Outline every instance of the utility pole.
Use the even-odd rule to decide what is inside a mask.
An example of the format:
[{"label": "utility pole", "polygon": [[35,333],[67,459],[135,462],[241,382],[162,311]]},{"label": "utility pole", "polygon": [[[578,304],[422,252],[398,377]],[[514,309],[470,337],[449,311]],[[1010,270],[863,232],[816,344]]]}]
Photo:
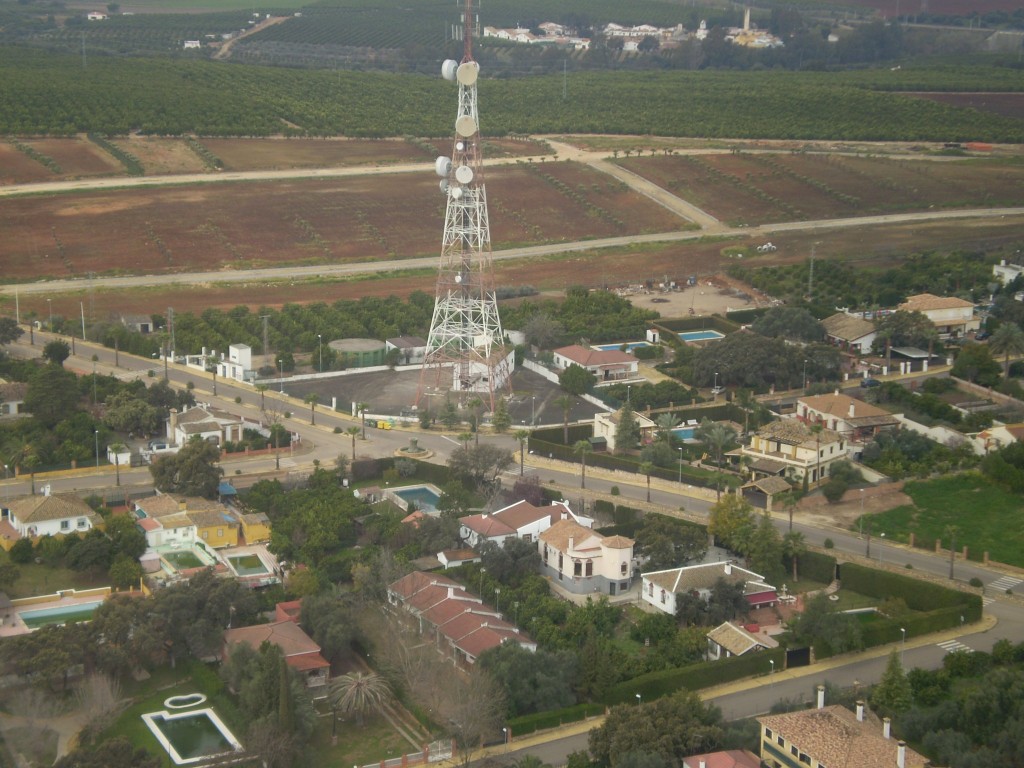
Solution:
[{"label": "utility pole", "polygon": [[269,315],[260,315],[263,322],[263,348],[264,366],[267,366],[268,347],[269,349],[268,338],[268,323]]}]

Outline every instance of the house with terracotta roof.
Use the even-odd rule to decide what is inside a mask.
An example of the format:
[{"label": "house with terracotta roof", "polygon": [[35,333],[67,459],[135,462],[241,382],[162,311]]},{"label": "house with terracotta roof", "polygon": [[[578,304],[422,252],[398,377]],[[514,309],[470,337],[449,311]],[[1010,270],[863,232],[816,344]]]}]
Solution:
[{"label": "house with terracotta roof", "polygon": [[224,506],[217,503],[217,508],[210,507],[195,509],[187,509],[186,515],[192,522],[196,529],[196,539],[213,548],[220,548],[238,545],[238,535],[240,526],[237,521]]},{"label": "house with terracotta roof", "polygon": [[840,705],[824,706],[824,686],[818,686],[817,708],[777,715],[765,715],[757,718],[760,728],[760,756],[764,764],[772,768],[922,768],[932,765],[925,757],[892,736],[889,718],[884,718],[881,722],[858,701],[855,713]]},{"label": "house with terracotta roof", "polygon": [[60,536],[85,533],[101,523],[101,519],[85,501],[73,494],[55,494],[51,495],[32,495],[19,497],[10,501],[6,509],[0,511],[0,545],[7,551],[21,538],[36,539],[45,536]]},{"label": "house with terracotta roof", "polygon": [[488,605],[479,597],[467,591],[461,584],[447,577],[415,571],[389,585],[387,596],[389,604],[404,624],[431,641],[439,653],[463,669],[469,669],[482,653],[505,642],[513,642],[530,651],[536,651],[536,643],[512,623],[506,621],[498,610]]},{"label": "house with terracotta roof", "polygon": [[688,594],[697,596],[706,601],[710,598],[712,589],[720,579],[730,584],[743,584],[745,598],[751,609],[773,606],[779,601],[775,587],[765,583],[763,576],[729,562],[715,562],[642,573],[641,595],[643,600],[661,611],[674,616],[676,612],[676,594]]},{"label": "house with terracotta roof", "polygon": [[841,312],[828,317],[821,321],[824,328],[828,342],[843,349],[863,355],[870,353],[873,342],[877,335],[875,324],[871,321],[857,315]]},{"label": "house with terracotta roof", "polygon": [[708,646],[707,655],[708,659],[713,660],[744,655],[748,653],[762,651],[766,649],[778,647],[778,642],[769,635],[758,631],[758,625],[741,625],[731,622],[725,622],[707,633]]},{"label": "house with terracotta roof", "polygon": [[24,404],[24,400],[28,390],[28,383],[20,382],[8,382],[0,379],[0,416],[15,416],[22,413]]},{"label": "house with terracotta roof", "polygon": [[781,419],[766,424],[752,435],[750,443],[731,453],[745,459],[747,468],[755,478],[774,475],[794,482],[802,481],[805,476],[812,483],[828,476],[830,464],[846,458],[849,450],[847,439],[831,429],[812,430],[810,426],[797,419]]},{"label": "house with terracotta roof", "polygon": [[556,522],[563,519],[572,519],[588,528],[594,524],[591,519],[576,516],[565,502],[556,502],[550,505],[539,507],[522,500],[494,512],[471,515],[460,518],[460,536],[467,545],[474,548],[484,541],[491,541],[500,545],[508,538],[513,537],[531,542]]},{"label": "house with terracotta roof", "polygon": [[859,400],[841,392],[837,391],[829,394],[802,397],[797,400],[796,409],[796,417],[808,425],[819,424],[845,438],[848,442],[861,443],[868,442],[881,432],[897,428],[901,422],[899,416],[869,403]]},{"label": "house with terracotta roof", "polygon": [[628,590],[633,577],[633,554],[634,540],[621,536],[604,536],[572,519],[564,519],[555,523],[538,537],[538,550],[541,556],[543,574],[556,581],[560,587],[577,594],[600,593],[614,596]]},{"label": "house with terracotta roof", "polygon": [[236,510],[234,514],[240,525],[242,538],[246,544],[260,543],[269,541],[271,537],[271,524],[268,516],[264,512],[244,513]]},{"label": "house with terracotta roof", "polygon": [[327,685],[330,677],[330,664],[321,654],[321,649],[301,628],[295,620],[286,619],[265,624],[225,630],[221,660],[227,659],[233,646],[243,643],[257,651],[265,641],[280,647],[288,666],[303,674],[307,687],[315,688]]},{"label": "house with terracotta roof", "polygon": [[727,750],[684,757],[681,768],[762,768],[759,758],[749,751],[745,750]]},{"label": "house with terracotta roof", "polygon": [[619,350],[599,350],[576,345],[571,345],[554,350],[553,355],[554,366],[560,373],[573,364],[579,365],[597,377],[598,383],[631,379],[638,376],[638,360],[633,355]]},{"label": "house with terracotta roof", "polygon": [[178,446],[185,445],[192,437],[197,437],[217,445],[241,440],[245,429],[252,429],[266,435],[270,432],[259,422],[251,421],[209,405],[197,405],[179,412],[175,409],[171,409],[167,425],[167,438]]},{"label": "house with terracotta roof", "polygon": [[909,296],[906,301],[898,306],[899,311],[919,312],[925,315],[933,324],[940,338],[961,338],[970,332],[979,330],[981,320],[974,315],[974,303],[954,297],[942,297],[927,293]]}]

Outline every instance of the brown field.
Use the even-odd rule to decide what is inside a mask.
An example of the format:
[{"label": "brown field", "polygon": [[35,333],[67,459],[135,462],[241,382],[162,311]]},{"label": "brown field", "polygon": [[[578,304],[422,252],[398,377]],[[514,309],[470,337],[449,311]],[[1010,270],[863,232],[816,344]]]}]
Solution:
[{"label": "brown field", "polygon": [[22,142],[42,155],[51,158],[61,167],[64,177],[75,178],[101,176],[114,176],[123,174],[125,169],[117,160],[84,137],[67,139],[26,139]]},{"label": "brown field", "polygon": [[8,184],[31,183],[53,180],[59,178],[43,165],[17,149],[12,144],[2,143],[0,147],[0,184]]},{"label": "brown field", "polygon": [[402,139],[390,140],[311,139],[293,138],[235,139],[202,138],[199,142],[223,162],[226,171],[246,171],[404,163],[429,161],[433,157],[422,149]]},{"label": "brown field", "polygon": [[159,175],[193,173],[203,173],[206,169],[202,160],[182,139],[133,135],[127,137],[110,139],[111,143],[136,157],[144,168],[146,175]]},{"label": "brown field", "polygon": [[929,161],[888,157],[869,157],[848,155],[731,153],[685,157],[648,157],[619,160],[619,164],[696,204],[718,218],[732,224],[752,225],[799,219],[838,218],[890,212],[920,211],[935,207],[1018,206],[1024,203],[1024,165],[990,160]]},{"label": "brown field", "polygon": [[[428,256],[438,252],[443,222],[443,201],[432,174],[421,173],[324,180],[290,180],[105,191],[0,199],[0,225],[6,235],[0,243],[0,267],[8,280],[124,273],[158,273],[226,268],[328,263]],[[495,169],[487,174],[492,210],[492,242],[495,250],[525,243],[566,241],[676,229],[683,223],[663,208],[583,165],[550,163],[534,170],[526,166]],[[574,190],[575,197],[569,197],[541,176],[552,175]]]},{"label": "brown field", "polygon": [[970,108],[985,112],[994,113],[1002,116],[1020,120],[1024,120],[1024,94],[1018,93],[913,93],[908,95],[923,98],[961,108]]}]

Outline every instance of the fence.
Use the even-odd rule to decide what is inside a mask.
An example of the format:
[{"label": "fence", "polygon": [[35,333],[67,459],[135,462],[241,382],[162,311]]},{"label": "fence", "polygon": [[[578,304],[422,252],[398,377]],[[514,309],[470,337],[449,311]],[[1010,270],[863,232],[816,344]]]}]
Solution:
[{"label": "fence", "polygon": [[453,740],[438,740],[427,745],[420,751],[404,754],[399,757],[391,758],[363,766],[361,768],[404,768],[411,766],[438,762],[452,758],[455,752]]}]

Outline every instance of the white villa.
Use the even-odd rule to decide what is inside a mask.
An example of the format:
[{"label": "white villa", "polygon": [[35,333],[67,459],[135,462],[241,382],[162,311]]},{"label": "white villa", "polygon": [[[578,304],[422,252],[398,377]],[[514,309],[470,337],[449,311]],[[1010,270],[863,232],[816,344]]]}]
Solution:
[{"label": "white villa", "polygon": [[53,495],[31,495],[13,499],[9,504],[9,508],[0,513],[0,546],[8,550],[20,537],[33,539],[49,535],[56,536],[87,532],[100,522],[100,518],[85,501],[73,494],[57,494]]},{"label": "white villa", "polygon": [[659,610],[672,615],[676,615],[676,594],[692,594],[708,601],[712,589],[720,579],[730,583],[744,584],[744,595],[751,608],[756,608],[774,605],[778,600],[775,587],[765,583],[763,576],[729,562],[716,562],[657,571],[642,574],[641,599]]},{"label": "white villa", "polygon": [[542,573],[557,581],[560,587],[577,594],[600,593],[614,596],[628,590],[632,578],[633,540],[620,536],[605,537],[573,520],[565,519],[555,523],[538,537],[538,548],[542,562]]}]

